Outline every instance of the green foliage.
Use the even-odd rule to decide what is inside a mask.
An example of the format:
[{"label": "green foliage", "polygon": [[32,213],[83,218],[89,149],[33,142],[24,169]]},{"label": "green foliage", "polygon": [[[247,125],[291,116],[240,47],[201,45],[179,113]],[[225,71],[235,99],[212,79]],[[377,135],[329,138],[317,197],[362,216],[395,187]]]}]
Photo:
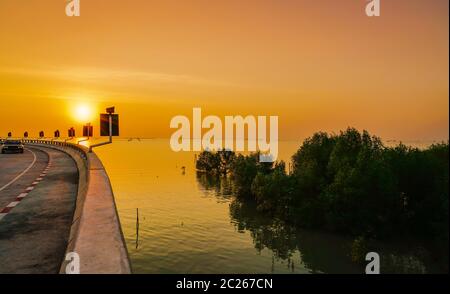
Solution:
[{"label": "green foliage", "polygon": [[226,175],[230,170],[235,160],[236,154],[232,151],[222,150],[214,153],[207,151],[203,151],[198,157],[196,162],[196,166],[197,170],[205,172],[211,174],[222,174]]},{"label": "green foliage", "polygon": [[197,170],[202,171],[209,173],[218,173],[220,166],[219,162],[220,163],[219,159],[217,155],[208,151],[203,151],[198,157],[196,162],[196,166]]},{"label": "green foliage", "polygon": [[361,133],[355,129],[350,128],[336,135],[330,135],[326,133],[317,133],[304,141],[302,145],[292,158],[293,170],[291,174],[287,175],[284,162],[275,164],[259,163],[259,154],[252,154],[248,156],[205,152],[201,154],[197,163],[197,168],[209,171],[224,173],[231,171],[234,187],[238,196],[250,197],[255,201],[258,210],[278,215],[288,221],[301,226],[327,229],[365,238],[383,238],[393,236],[412,236],[448,244],[449,143],[434,145],[425,150],[407,147],[401,144],[395,147],[385,147],[379,138],[371,136],[365,131]]},{"label": "green foliage", "polygon": [[272,171],[268,173],[259,172],[254,179],[251,185],[251,191],[255,198],[257,205],[257,209],[263,211],[273,211],[278,210],[279,213],[287,212],[289,201],[290,203],[291,188],[290,179],[286,173],[285,162],[281,162],[276,164]]},{"label": "green foliage", "polygon": [[293,163],[293,173],[296,180],[297,188],[303,191],[306,198],[315,198],[323,188],[328,185],[330,181],[327,170],[331,153],[335,144],[336,139],[325,133],[315,133],[312,137],[305,140],[303,144],[293,157],[292,159]]},{"label": "green foliage", "polygon": [[384,147],[379,138],[370,136],[365,130],[361,135],[357,130],[350,128],[335,136],[320,133],[307,140],[293,157],[294,177],[297,184],[294,198],[298,211],[308,213],[298,215],[302,223],[318,225],[328,229],[376,238],[398,235],[413,235],[429,239],[439,236],[443,240],[448,240],[448,144],[436,145],[422,151],[415,148],[408,148],[402,145],[392,148]]},{"label": "green foliage", "polygon": [[448,159],[449,153],[449,148],[448,144],[442,144],[434,145],[427,149],[422,151],[416,148],[409,148],[401,144],[395,148],[387,149],[386,154],[390,167],[397,181],[396,192],[401,195],[402,209],[399,213],[402,228],[409,233],[425,237],[433,236],[442,240],[448,242],[448,209],[449,167]]},{"label": "green foliage", "polygon": [[253,195],[251,190],[253,181],[259,173],[263,175],[270,173],[273,163],[259,163],[259,154],[255,153],[248,156],[239,155],[236,157],[232,166],[232,173],[237,195],[242,196]]}]

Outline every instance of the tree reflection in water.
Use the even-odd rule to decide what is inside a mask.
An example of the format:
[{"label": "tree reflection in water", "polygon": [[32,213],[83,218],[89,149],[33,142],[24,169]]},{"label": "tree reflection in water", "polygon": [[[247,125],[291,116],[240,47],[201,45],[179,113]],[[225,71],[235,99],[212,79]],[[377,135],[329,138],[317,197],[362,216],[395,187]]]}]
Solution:
[{"label": "tree reflection in water", "polygon": [[219,202],[230,201],[233,197],[233,190],[232,181],[227,177],[221,177],[216,175],[212,175],[199,172],[197,172],[197,181],[203,189],[210,191],[214,191],[215,196]]},{"label": "tree reflection in water", "polygon": [[206,190],[213,191],[219,201],[228,201],[230,209],[230,217],[231,221],[235,226],[238,232],[249,232],[252,237],[255,248],[258,252],[268,248],[273,254],[273,264],[275,260],[286,262],[286,266],[294,272],[296,267],[302,267],[313,273],[363,273],[363,268],[351,262],[348,252],[351,244],[351,240],[336,235],[304,231],[288,224],[276,217],[258,212],[255,204],[252,200],[233,197],[232,180],[226,177],[220,177],[198,173],[197,176],[198,183]]},{"label": "tree reflection in water", "polygon": [[[312,232],[301,230],[284,222],[273,216],[267,215],[260,213],[256,210],[256,204],[246,199],[234,198],[230,205],[230,216],[237,229],[241,231],[249,231],[253,239],[256,250],[260,251],[266,248],[271,250],[275,259],[280,259],[286,261],[293,270],[297,266],[301,266],[307,269],[312,273],[362,273],[363,269],[359,266],[352,263],[348,253],[352,240],[330,234]],[[296,253],[300,254],[300,260],[295,260]]]},{"label": "tree reflection in water", "polygon": [[[230,219],[239,233],[249,232],[253,240],[254,246],[258,253],[265,249],[272,251],[272,269],[276,260],[286,262],[287,267],[293,272],[299,267],[305,269],[311,273],[364,273],[365,265],[352,262],[351,257],[351,249],[353,238],[343,236],[336,234],[306,230],[295,227],[287,223],[275,216],[260,212],[256,208],[256,204],[251,199],[234,196],[232,181],[229,177],[221,177],[197,172],[197,180],[203,190],[212,191],[218,202],[229,202]],[[420,273],[445,271],[442,266],[430,260],[429,252],[420,247],[412,247],[407,244],[382,244],[378,242],[372,244],[370,249],[380,253],[382,273]]]}]

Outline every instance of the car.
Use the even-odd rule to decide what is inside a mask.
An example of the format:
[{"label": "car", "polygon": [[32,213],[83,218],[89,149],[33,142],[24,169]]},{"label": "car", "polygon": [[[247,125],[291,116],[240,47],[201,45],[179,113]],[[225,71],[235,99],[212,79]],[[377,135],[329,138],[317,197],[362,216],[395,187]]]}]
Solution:
[{"label": "car", "polygon": [[24,153],[24,146],[21,141],[17,140],[6,140],[2,143],[1,148],[1,153],[4,154],[8,152],[9,153]]}]

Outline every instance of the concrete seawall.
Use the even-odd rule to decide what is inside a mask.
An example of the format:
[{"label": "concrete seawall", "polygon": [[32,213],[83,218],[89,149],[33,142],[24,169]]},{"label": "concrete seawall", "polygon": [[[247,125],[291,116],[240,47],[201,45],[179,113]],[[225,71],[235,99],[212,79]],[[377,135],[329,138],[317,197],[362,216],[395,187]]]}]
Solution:
[{"label": "concrete seawall", "polygon": [[[80,256],[80,274],[131,274],[131,267],[126,246],[123,235],[109,178],[102,163],[95,153],[89,153],[87,148],[78,145],[56,141],[32,140],[25,140],[26,144],[56,149],[64,152],[71,156],[76,163],[79,173],[79,178],[76,207],[71,227],[69,240],[66,253],[75,252]],[[65,274],[68,261],[63,261],[60,272]]]}]

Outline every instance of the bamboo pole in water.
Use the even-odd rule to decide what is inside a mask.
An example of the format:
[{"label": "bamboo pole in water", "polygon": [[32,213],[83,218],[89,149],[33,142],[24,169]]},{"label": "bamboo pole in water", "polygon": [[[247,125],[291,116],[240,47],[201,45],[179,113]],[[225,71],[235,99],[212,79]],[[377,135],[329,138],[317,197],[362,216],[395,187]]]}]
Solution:
[{"label": "bamboo pole in water", "polygon": [[137,211],[136,226],[136,249],[138,248],[139,236],[139,208],[137,208],[136,211]]}]

